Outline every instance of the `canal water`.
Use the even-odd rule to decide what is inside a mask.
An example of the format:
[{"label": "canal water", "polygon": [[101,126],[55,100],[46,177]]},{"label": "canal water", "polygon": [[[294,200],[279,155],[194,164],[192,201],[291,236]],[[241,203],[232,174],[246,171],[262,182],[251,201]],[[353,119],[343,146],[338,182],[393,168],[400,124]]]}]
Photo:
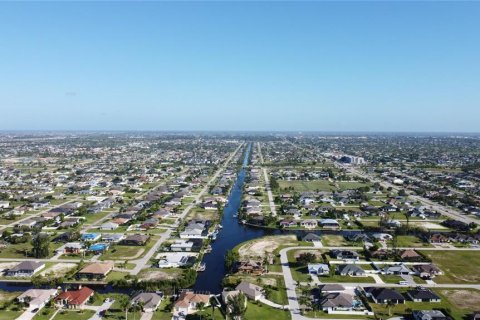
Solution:
[{"label": "canal water", "polygon": [[258,228],[252,228],[239,224],[237,219],[234,215],[239,212],[241,206],[243,187],[246,174],[246,167],[250,158],[251,144],[249,144],[246,150],[242,167],[239,172],[235,183],[228,198],[228,206],[224,207],[223,217],[220,223],[223,227],[217,236],[216,240],[211,243],[212,251],[204,256],[203,260],[206,264],[206,270],[198,274],[197,280],[194,286],[194,291],[208,291],[212,293],[218,293],[222,291],[221,283],[226,274],[224,266],[224,259],[226,252],[242,242],[257,238],[274,232]]}]

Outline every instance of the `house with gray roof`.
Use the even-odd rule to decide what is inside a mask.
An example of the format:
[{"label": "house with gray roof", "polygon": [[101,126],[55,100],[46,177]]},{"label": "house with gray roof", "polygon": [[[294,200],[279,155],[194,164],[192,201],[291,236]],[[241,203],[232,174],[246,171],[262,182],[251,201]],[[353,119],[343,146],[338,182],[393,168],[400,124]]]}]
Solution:
[{"label": "house with gray roof", "polygon": [[336,270],[337,274],[344,276],[365,276],[365,272],[360,266],[353,264],[344,264],[346,265],[341,265],[337,266]]}]

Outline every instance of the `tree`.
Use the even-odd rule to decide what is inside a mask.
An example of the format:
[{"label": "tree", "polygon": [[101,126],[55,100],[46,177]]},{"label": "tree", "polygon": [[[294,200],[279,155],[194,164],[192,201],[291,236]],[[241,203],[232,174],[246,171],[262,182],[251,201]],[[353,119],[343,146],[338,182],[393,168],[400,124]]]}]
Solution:
[{"label": "tree", "polygon": [[49,248],[50,242],[48,236],[40,234],[38,234],[33,238],[31,243],[32,245],[32,256],[36,258],[45,258],[49,256]]},{"label": "tree", "polygon": [[297,261],[305,265],[309,263],[314,262],[316,259],[316,255],[310,252],[307,252],[300,254],[297,259]]},{"label": "tree", "polygon": [[392,307],[396,304],[391,300],[390,299],[387,303],[388,313],[390,317],[392,315],[391,312]]},{"label": "tree", "polygon": [[[197,305],[197,309],[201,312],[203,311],[205,307],[205,303],[201,302],[200,301]],[[200,320],[202,319],[202,315],[200,313]]]},{"label": "tree", "polygon": [[233,296],[229,296],[227,300],[227,313],[228,313],[232,316],[234,320],[241,320],[243,317],[245,313],[247,308],[246,299],[243,293],[239,293]]},{"label": "tree", "polygon": [[238,253],[237,253],[232,250],[228,250],[226,253],[225,258],[225,268],[230,271],[233,267],[236,262],[238,261],[239,257]]}]

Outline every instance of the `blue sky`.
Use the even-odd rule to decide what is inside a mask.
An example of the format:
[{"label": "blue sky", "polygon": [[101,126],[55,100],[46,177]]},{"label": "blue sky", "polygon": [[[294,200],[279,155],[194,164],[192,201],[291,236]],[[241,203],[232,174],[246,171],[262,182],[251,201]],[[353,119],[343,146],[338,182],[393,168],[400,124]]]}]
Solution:
[{"label": "blue sky", "polygon": [[447,131],[480,132],[480,2],[340,2],[156,3],[120,2],[34,3],[0,3],[0,129],[169,130],[416,131]]}]

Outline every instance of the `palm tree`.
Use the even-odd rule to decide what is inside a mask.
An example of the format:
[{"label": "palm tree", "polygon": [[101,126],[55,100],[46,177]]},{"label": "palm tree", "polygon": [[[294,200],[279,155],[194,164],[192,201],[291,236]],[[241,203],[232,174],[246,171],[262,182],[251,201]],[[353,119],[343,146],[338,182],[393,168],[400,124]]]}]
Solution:
[{"label": "palm tree", "polygon": [[246,311],[247,306],[246,299],[243,293],[238,293],[238,294],[231,296],[228,297],[227,302],[227,313],[231,315],[235,320],[241,320],[243,317]]},{"label": "palm tree", "polygon": [[125,311],[125,320],[128,320],[128,312],[130,305],[130,301],[127,296],[124,296],[124,295],[119,298],[119,301],[118,301],[121,308],[121,309]]},{"label": "palm tree", "polygon": [[393,315],[391,313],[391,311],[392,307],[396,304],[391,300],[390,299],[387,303],[387,305],[389,316]]},{"label": "palm tree", "polygon": [[[205,307],[205,303],[201,302],[199,302],[196,307],[200,312],[201,313],[203,311]],[[200,314],[200,320],[202,319],[202,315]]]}]

